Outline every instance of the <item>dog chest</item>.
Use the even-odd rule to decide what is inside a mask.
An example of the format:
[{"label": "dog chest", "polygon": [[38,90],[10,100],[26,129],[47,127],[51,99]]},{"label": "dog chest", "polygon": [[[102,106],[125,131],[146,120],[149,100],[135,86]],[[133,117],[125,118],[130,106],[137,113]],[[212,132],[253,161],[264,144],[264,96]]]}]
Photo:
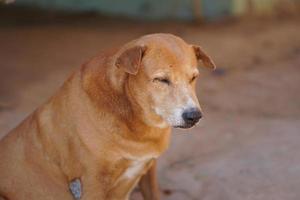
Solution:
[{"label": "dog chest", "polygon": [[137,177],[139,175],[141,175],[145,168],[147,163],[150,161],[148,160],[135,160],[131,162],[129,166],[122,175],[122,179],[133,179]]},{"label": "dog chest", "polygon": [[159,156],[158,155],[154,153],[149,153],[151,154],[146,154],[142,156],[124,155],[123,159],[121,160],[124,162],[126,162],[126,167],[123,171],[121,175],[118,179],[119,180],[128,180],[126,181],[134,180],[147,172],[153,161],[155,159]]}]

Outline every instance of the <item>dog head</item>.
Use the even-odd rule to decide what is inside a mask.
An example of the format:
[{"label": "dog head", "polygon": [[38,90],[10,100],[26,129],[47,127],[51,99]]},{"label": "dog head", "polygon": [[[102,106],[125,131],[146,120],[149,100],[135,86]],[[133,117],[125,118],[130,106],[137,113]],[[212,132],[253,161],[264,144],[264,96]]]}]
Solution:
[{"label": "dog head", "polygon": [[189,128],[193,126],[199,121],[202,116],[201,109],[195,91],[196,82],[199,72],[197,68],[199,59],[207,67],[215,69],[215,65],[208,55],[198,46],[190,45],[185,42],[180,38],[170,34],[154,34],[147,35],[126,45],[119,51],[115,60],[115,65],[129,75],[125,84],[126,93],[131,102],[134,107],[138,108],[138,112],[142,113],[143,120],[149,125],[163,128],[169,126],[183,128]]}]

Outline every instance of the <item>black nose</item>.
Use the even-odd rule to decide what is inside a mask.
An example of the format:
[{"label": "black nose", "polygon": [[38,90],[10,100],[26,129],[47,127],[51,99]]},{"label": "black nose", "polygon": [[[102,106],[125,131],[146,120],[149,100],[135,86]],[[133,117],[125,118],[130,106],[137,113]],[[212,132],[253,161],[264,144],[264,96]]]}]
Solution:
[{"label": "black nose", "polygon": [[183,112],[182,117],[184,120],[186,124],[193,125],[195,124],[201,119],[202,115],[202,114],[199,109],[193,109],[195,108],[188,110]]}]

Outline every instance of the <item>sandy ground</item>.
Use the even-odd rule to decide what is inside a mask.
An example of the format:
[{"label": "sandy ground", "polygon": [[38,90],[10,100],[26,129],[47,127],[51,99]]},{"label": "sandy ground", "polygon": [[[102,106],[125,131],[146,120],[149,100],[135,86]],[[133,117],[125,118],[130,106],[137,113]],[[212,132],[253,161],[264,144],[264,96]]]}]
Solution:
[{"label": "sandy ground", "polygon": [[[189,42],[202,45],[214,58],[219,68],[214,73],[204,69],[198,84],[198,95],[206,116],[198,126],[188,131],[174,130],[170,148],[159,160],[159,179],[164,200],[300,200],[300,55],[300,32],[299,19],[288,19],[264,22],[252,21],[202,26],[178,23],[139,23],[111,20],[91,20],[79,19],[62,21],[58,20],[47,20],[46,24],[38,20],[33,23],[23,20],[6,22],[2,17],[0,27],[0,138],[43,102],[60,86],[69,73],[86,60],[105,48],[118,45],[144,34],[156,32],[169,32],[179,35]],[[139,192],[134,192],[131,199],[140,200]]]}]

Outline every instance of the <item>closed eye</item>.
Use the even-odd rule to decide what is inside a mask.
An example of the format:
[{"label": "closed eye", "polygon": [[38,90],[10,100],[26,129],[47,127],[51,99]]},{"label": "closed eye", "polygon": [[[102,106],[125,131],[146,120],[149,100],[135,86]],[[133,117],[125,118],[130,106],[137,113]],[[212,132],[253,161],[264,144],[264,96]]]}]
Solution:
[{"label": "closed eye", "polygon": [[197,75],[193,76],[190,80],[190,83],[194,82],[198,76],[199,75]]},{"label": "closed eye", "polygon": [[154,78],[153,81],[153,82],[157,82],[155,81],[159,82],[169,85],[171,84],[171,82],[168,78],[164,77],[156,77],[158,78]]}]

